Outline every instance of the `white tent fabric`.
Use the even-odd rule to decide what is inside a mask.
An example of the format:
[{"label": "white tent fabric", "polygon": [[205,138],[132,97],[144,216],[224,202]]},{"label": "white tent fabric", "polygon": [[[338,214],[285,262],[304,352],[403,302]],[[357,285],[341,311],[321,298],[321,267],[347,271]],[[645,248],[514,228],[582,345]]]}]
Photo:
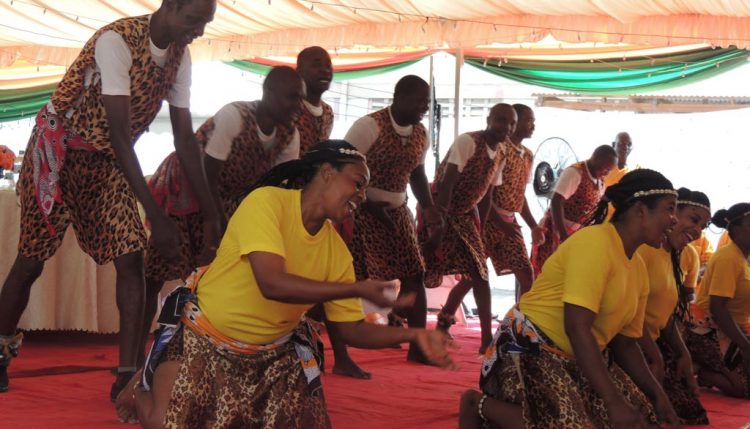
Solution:
[{"label": "white tent fabric", "polygon": [[[276,56],[295,53],[305,46],[320,45],[330,50],[384,48],[396,50],[410,48],[468,48],[491,43],[536,42],[549,35],[560,41],[575,42],[626,43],[656,46],[709,43],[719,46],[735,45],[744,49],[750,40],[750,0],[534,0],[326,0],[322,1],[290,0],[219,0],[215,20],[207,28],[205,36],[190,47],[196,61]],[[152,12],[160,5],[159,0],[1,0],[0,5],[0,66],[7,66],[20,59],[37,64],[67,65],[74,59],[81,46],[96,29],[118,18]]]}]

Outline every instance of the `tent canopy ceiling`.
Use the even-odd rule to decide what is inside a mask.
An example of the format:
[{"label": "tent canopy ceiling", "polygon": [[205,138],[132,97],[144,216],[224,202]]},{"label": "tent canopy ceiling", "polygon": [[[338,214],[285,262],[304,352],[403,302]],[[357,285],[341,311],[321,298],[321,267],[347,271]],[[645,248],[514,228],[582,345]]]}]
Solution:
[{"label": "tent canopy ceiling", "polygon": [[[703,43],[744,48],[750,41],[750,1],[660,0],[534,0],[414,0],[408,1],[382,0],[219,0],[215,20],[207,27],[205,35],[190,47],[195,60],[224,60],[293,55],[305,46],[320,45],[332,51],[359,50],[382,48],[391,50],[472,48],[493,43],[513,44],[539,42],[549,35],[562,42],[626,43],[647,46],[668,46]],[[7,66],[20,59],[36,64],[67,65],[74,59],[83,44],[97,28],[121,17],[150,13],[159,7],[161,0],[1,0],[0,8],[0,66]]]}]

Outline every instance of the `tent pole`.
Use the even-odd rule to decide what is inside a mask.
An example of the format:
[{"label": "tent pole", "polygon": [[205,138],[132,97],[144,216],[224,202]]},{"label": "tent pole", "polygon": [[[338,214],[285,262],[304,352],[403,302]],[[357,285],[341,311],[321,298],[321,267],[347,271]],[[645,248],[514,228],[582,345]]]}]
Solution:
[{"label": "tent pole", "polygon": [[429,59],[429,81],[431,92],[429,112],[428,122],[429,127],[428,138],[435,160],[436,169],[440,161],[438,153],[439,153],[439,136],[435,135],[436,118],[435,115],[435,107],[437,103],[434,72],[434,61],[433,54],[430,54]]},{"label": "tent pole", "polygon": [[455,67],[454,98],[454,141],[459,133],[459,122],[462,110],[462,102],[460,89],[461,85],[461,70],[464,60],[463,49],[459,47],[456,51],[455,58]]}]

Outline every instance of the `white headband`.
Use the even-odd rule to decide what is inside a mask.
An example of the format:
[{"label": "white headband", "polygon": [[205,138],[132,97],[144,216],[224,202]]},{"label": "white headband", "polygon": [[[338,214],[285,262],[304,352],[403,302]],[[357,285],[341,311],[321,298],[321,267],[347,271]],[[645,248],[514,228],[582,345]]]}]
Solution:
[{"label": "white headband", "polygon": [[691,205],[697,207],[702,208],[706,210],[710,213],[711,213],[711,208],[707,205],[692,201],[684,200],[677,200],[677,205]]},{"label": "white headband", "polygon": [[364,160],[366,160],[366,157],[360,152],[356,150],[352,149],[343,148],[339,148],[338,151],[343,154],[347,155],[356,156],[363,159]]},{"label": "white headband", "polygon": [[655,195],[672,195],[677,196],[677,192],[672,189],[654,189],[652,190],[635,192],[631,198],[638,198],[650,196]]}]

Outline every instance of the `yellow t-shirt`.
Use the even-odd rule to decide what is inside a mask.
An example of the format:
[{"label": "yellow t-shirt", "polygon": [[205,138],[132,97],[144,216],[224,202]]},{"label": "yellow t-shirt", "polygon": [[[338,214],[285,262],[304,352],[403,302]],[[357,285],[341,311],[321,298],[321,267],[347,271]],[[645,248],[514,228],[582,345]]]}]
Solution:
[{"label": "yellow t-shirt", "polygon": [[649,294],[645,312],[645,323],[648,335],[655,340],[659,337],[661,331],[667,324],[677,305],[679,296],[670,254],[664,249],[657,249],[644,244],[639,247],[636,253],[641,257],[647,269]]},{"label": "yellow t-shirt", "polygon": [[630,171],[627,166],[620,170],[616,165],[603,179],[605,187],[608,187],[619,182],[625,174]]},{"label": "yellow t-shirt", "polygon": [[601,351],[617,333],[638,339],[642,334],[645,309],[648,293],[648,284],[646,268],[638,254],[629,260],[625,254],[623,244],[613,224],[607,223],[581,229],[564,242],[548,259],[530,291],[523,295],[519,304],[520,310],[561,349],[569,354],[574,354],[564,327],[564,303],[574,304],[588,309],[597,314],[592,330]]},{"label": "yellow t-shirt", "polygon": [[700,258],[694,247],[688,245],[682,250],[680,257],[680,265],[683,276],[683,286],[686,288],[696,289],[700,270]]},{"label": "yellow t-shirt", "polygon": [[694,247],[697,252],[700,258],[700,264],[705,265],[713,254],[714,250],[711,244],[703,232],[700,237],[689,244]]},{"label": "yellow t-shirt", "polygon": [[[291,332],[298,324],[301,317],[312,305],[304,304],[291,304],[267,299],[262,295],[247,256],[254,252],[266,252],[283,256],[287,273],[317,281],[351,283],[355,281],[352,258],[345,244],[329,220],[314,237],[303,227],[301,211],[301,191],[266,187],[254,191],[244,199],[230,220],[214,260],[198,285],[197,292],[199,307],[215,328],[231,338],[251,344],[269,344]],[[326,302],[324,308],[328,319],[338,322],[357,321],[364,318],[361,301],[353,298]]]},{"label": "yellow t-shirt", "polygon": [[[603,179],[604,184],[606,188],[615,184],[619,182],[625,174],[631,170],[627,166],[620,170],[616,165]],[[606,218],[608,222],[614,214],[615,209],[612,203],[608,203],[608,212]]]},{"label": "yellow t-shirt", "polygon": [[710,296],[726,297],[730,298],[727,307],[732,319],[741,326],[750,322],[750,266],[739,247],[734,242],[716,251],[709,262],[695,301],[706,313],[710,315]]},{"label": "yellow t-shirt", "polygon": [[720,237],[719,241],[717,245],[717,250],[727,245],[731,242],[728,231],[725,230],[723,234]]}]

